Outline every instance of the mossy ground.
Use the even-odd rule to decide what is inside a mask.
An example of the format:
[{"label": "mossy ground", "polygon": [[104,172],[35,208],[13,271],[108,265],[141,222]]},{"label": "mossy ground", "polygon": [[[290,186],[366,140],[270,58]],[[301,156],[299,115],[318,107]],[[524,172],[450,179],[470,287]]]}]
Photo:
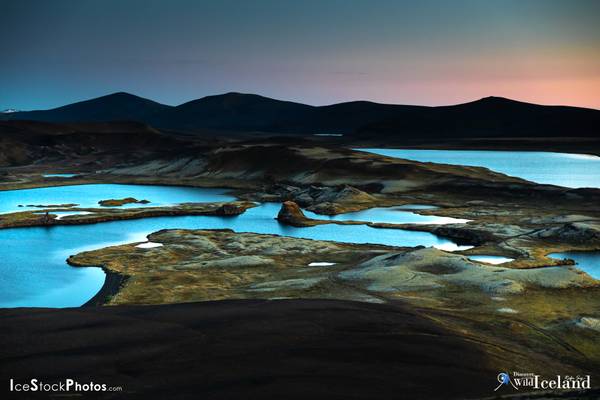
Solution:
[{"label": "mossy ground", "polygon": [[[340,279],[340,272],[360,268],[360,264],[378,255],[402,252],[409,250],[382,246],[354,245],[227,231],[203,231],[169,230],[149,235],[149,241],[163,243],[162,247],[142,249],[130,244],[81,253],[70,258],[69,262],[74,265],[102,265],[109,270],[129,276],[124,288],[109,300],[109,305],[174,303],[232,299],[330,298],[371,302],[400,302],[411,305],[417,312],[456,334],[485,347],[491,362],[500,370],[530,370],[542,373],[587,373],[600,370],[600,351],[597,345],[598,332],[577,326],[576,321],[582,316],[600,317],[600,286],[557,289],[528,286],[523,293],[495,295],[475,286],[446,284],[439,288],[408,291],[372,291],[364,282]],[[308,263],[325,261],[337,264],[325,267],[309,267]],[[515,313],[501,312],[508,308]]]}]

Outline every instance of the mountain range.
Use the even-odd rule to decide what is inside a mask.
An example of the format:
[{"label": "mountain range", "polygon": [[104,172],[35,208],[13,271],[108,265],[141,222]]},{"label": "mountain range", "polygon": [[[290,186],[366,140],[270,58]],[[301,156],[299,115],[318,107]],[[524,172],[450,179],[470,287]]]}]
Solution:
[{"label": "mountain range", "polygon": [[448,137],[597,137],[600,133],[600,110],[563,106],[547,106],[521,102],[499,97],[488,97],[464,104],[432,107],[424,106],[383,104],[365,101],[358,101],[322,106],[314,106],[273,99],[254,94],[230,93],[205,97],[176,106],[170,106],[124,92],[120,92],[48,110],[23,111],[0,114],[0,120],[26,120],[52,122],[89,122],[132,121],[143,122],[157,128],[191,132],[214,131],[313,134],[335,133],[364,138],[425,137],[429,138]]}]

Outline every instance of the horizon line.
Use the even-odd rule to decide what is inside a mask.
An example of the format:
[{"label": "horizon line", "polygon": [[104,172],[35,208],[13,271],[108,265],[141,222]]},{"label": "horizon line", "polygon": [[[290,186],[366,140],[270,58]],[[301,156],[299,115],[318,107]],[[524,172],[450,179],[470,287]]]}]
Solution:
[{"label": "horizon line", "polygon": [[1,110],[0,113],[9,110],[15,110],[11,112],[27,112],[48,111],[87,101],[91,101],[106,97],[122,94],[154,102],[158,104],[170,107],[178,107],[185,104],[211,97],[215,97],[238,94],[236,95],[257,96],[275,101],[288,102],[317,108],[320,107],[325,107],[351,103],[359,103],[361,102],[381,105],[398,106],[409,106],[433,108],[440,107],[448,107],[468,104],[487,99],[500,99],[515,102],[533,105],[553,107],[565,107],[576,108],[600,111],[600,108],[589,107],[565,104],[549,104],[537,103],[501,96],[490,95],[467,101],[456,103],[450,103],[434,105],[407,103],[389,103],[363,99],[351,100],[337,102],[318,105],[302,102],[271,97],[262,94],[245,92],[230,91],[214,94],[210,94],[195,98],[176,104],[163,103],[148,97],[144,97],[127,91],[116,91],[94,97],[86,98],[50,108],[42,109],[19,109],[11,107]]}]

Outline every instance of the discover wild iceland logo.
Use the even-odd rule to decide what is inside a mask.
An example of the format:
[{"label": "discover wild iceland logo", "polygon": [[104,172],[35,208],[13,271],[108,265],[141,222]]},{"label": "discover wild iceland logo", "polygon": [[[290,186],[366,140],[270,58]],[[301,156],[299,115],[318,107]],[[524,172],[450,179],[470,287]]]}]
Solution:
[{"label": "discover wild iceland logo", "polygon": [[553,390],[555,389],[564,390],[591,389],[591,379],[590,375],[586,375],[582,376],[558,375],[548,378],[532,373],[513,372],[510,374],[507,372],[502,372],[497,375],[498,384],[493,391],[497,391],[503,387],[507,387],[516,390],[524,389],[527,390]]}]

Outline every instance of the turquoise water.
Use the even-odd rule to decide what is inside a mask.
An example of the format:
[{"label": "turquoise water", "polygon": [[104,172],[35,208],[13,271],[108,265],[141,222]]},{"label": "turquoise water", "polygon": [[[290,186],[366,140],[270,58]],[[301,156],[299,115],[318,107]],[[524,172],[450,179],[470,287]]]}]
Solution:
[{"label": "turquoise water", "polygon": [[[166,206],[186,202],[223,202],[236,200],[233,196],[227,195],[225,189],[208,189],[188,187],[141,185],[113,184],[89,184],[87,185],[75,185],[5,191],[0,192],[0,213],[30,210],[39,208],[25,207],[28,205],[40,205],[79,204],[79,207],[99,207],[98,201],[108,199],[120,199],[128,197],[133,197],[139,200],[150,200],[149,204],[125,204],[119,208]],[[17,207],[22,204],[24,207]]]},{"label": "turquoise water", "polygon": [[[97,293],[104,281],[104,272],[98,268],[74,268],[64,262],[68,256],[83,251],[124,243],[145,241],[148,234],[163,229],[222,229],[227,228],[240,232],[253,232],[322,240],[329,240],[352,243],[369,243],[402,246],[435,246],[449,250],[463,249],[469,246],[458,246],[453,242],[426,232],[370,228],[364,225],[322,225],[306,228],[296,228],[280,224],[274,219],[280,208],[280,203],[265,203],[238,216],[229,217],[197,216],[161,217],[108,222],[89,225],[39,227],[6,229],[0,231],[0,307],[34,306],[39,307],[69,307],[83,304]],[[221,201],[224,190],[194,189],[194,201],[215,201],[215,195]],[[23,191],[0,192],[0,197],[8,195]],[[204,190],[206,195],[200,195]]]},{"label": "turquoise water", "polygon": [[592,277],[596,279],[600,279],[600,252],[596,251],[592,251],[588,252],[574,252],[552,253],[547,256],[556,259],[571,259],[575,261],[578,268],[586,272]]},{"label": "turquoise water", "polygon": [[442,150],[387,149],[368,148],[358,149],[359,150],[391,157],[400,158],[424,162],[485,167],[491,170],[511,176],[522,178],[533,182],[575,188],[587,187],[592,188],[600,188],[600,157],[592,155],[547,152],[513,151]]},{"label": "turquoise water", "polygon": [[[410,212],[405,206],[398,206],[396,207],[391,207],[373,208],[356,212],[352,212],[330,216],[326,216],[313,213],[309,211],[304,211],[305,215],[310,218],[319,219],[325,219],[339,221],[361,221],[383,223],[406,224],[404,223],[419,224],[442,224],[465,223],[470,220],[428,215],[421,215]],[[413,205],[414,209],[430,209],[428,208],[419,208],[425,206]]]}]

